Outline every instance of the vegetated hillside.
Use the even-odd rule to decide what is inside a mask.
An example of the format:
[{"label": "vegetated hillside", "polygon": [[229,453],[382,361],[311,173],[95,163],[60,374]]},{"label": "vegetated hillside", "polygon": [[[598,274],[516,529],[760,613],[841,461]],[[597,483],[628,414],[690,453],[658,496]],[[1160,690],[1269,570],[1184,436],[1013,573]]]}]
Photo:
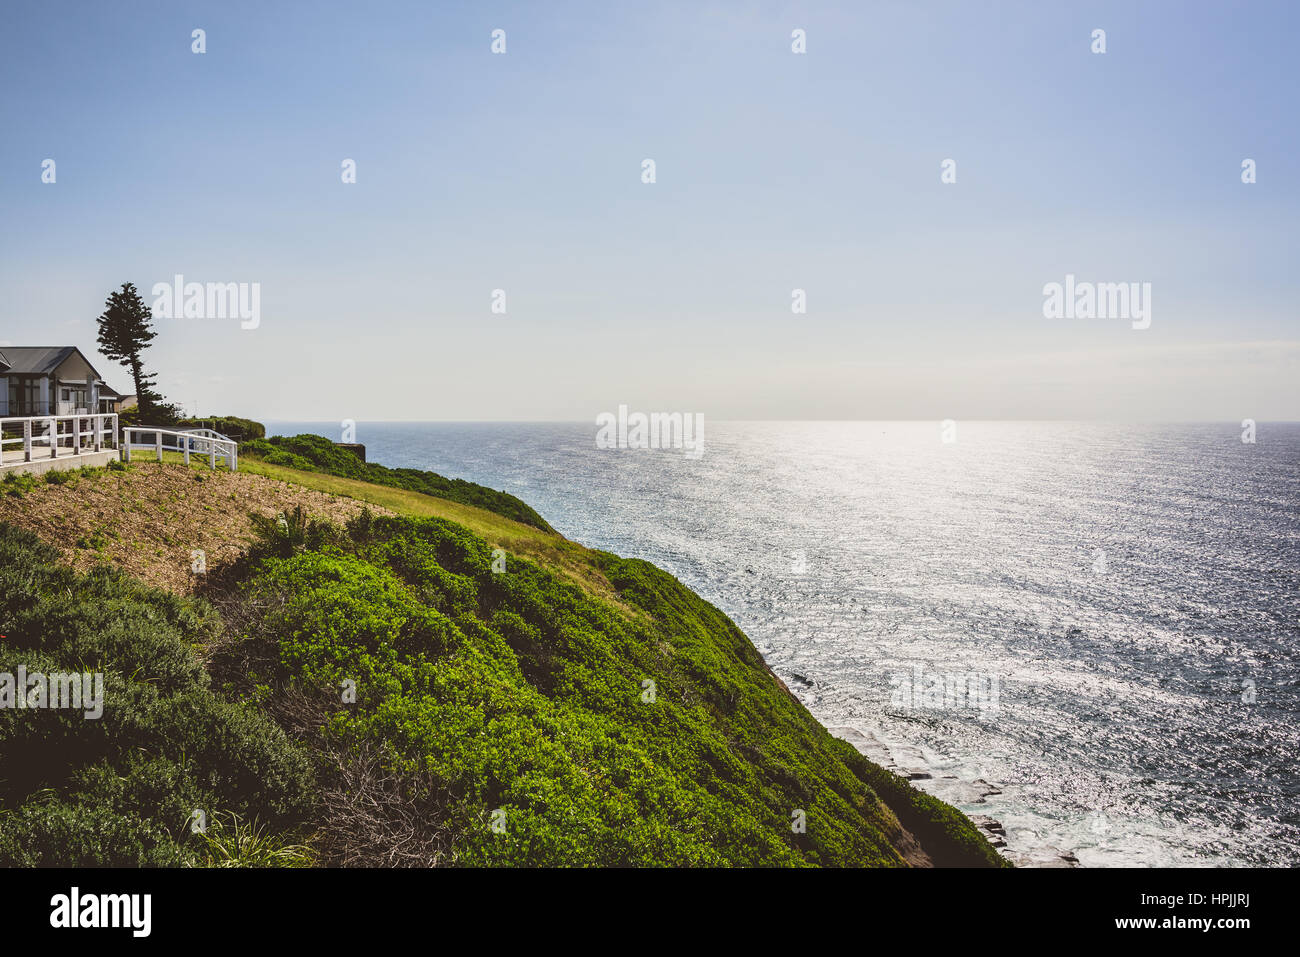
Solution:
[{"label": "vegetated hillside", "polygon": [[[879,768],[824,730],[770,673],[749,641],[723,614],[651,564],[587,550],[553,535],[566,562],[588,561],[604,587],[592,588],[570,570],[499,550],[464,525],[437,518],[360,514],[341,528],[290,513],[284,522],[262,521],[262,539],[246,558],[209,579],[206,603],[153,592],[110,571],[82,577],[55,565],[54,553],[12,529],[0,538],[0,672],[21,661],[47,671],[100,669],[109,672],[108,706],[100,723],[56,712],[0,711],[0,752],[24,757],[0,773],[0,863],[258,863],[561,865],[800,865],[1003,864],[965,817]],[[189,833],[193,811],[200,808],[217,825],[204,836]],[[232,852],[240,828],[258,835]],[[479,512],[493,530],[506,520]]]},{"label": "vegetated hillside", "polygon": [[240,447],[240,456],[253,455],[273,464],[304,471],[315,471],[423,493],[488,510],[546,531],[554,531],[540,514],[515,496],[460,479],[449,479],[432,472],[406,468],[394,469],[375,463],[363,462],[353,453],[320,436],[304,434],[292,437],[279,436],[245,443]]}]

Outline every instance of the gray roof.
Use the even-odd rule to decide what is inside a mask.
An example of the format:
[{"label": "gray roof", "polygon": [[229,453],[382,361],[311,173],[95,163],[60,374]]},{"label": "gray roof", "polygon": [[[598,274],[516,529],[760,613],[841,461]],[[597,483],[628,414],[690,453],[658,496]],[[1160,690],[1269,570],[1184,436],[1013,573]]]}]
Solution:
[{"label": "gray roof", "polygon": [[[53,373],[70,355],[81,352],[74,346],[5,346],[0,349],[0,373],[45,375]],[[99,378],[99,374],[83,353],[82,357]]]}]

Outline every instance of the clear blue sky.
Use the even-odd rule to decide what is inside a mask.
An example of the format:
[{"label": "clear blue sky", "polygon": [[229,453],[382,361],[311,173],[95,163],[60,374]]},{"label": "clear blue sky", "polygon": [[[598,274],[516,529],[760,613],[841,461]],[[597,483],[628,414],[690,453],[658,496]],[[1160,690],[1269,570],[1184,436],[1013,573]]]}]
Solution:
[{"label": "clear blue sky", "polygon": [[[245,331],[233,320],[161,320],[149,358],[168,397],[201,411],[283,419],[586,419],[616,407],[701,412],[712,418],[1300,418],[1298,5],[1289,3],[291,3],[50,3],[7,8],[0,42],[0,343],[75,344],[92,351],[104,297],[125,280],[144,290],[181,272],[190,281],[261,283],[261,327]],[[1042,287],[1070,273],[1085,281],[1152,283],[1152,324],[1043,318]],[[506,289],[508,315],[489,312],[492,289]],[[808,314],[790,313],[793,288],[807,289]],[[790,53],[792,29],[807,30],[807,55]],[[1240,162],[1257,160],[1258,183],[1241,184]],[[492,29],[507,31],[507,54],[490,53]],[[640,183],[642,159],[657,161],[657,184]],[[358,183],[340,183],[343,159],[357,160]],[[1092,29],[1106,29],[1107,53],[1090,53]],[[939,182],[943,159],[957,160],[957,183]],[[192,29],[206,30],[207,53],[191,54]],[[121,391],[130,383],[117,365],[100,368]],[[45,158],[57,161],[57,183],[40,182]]]}]

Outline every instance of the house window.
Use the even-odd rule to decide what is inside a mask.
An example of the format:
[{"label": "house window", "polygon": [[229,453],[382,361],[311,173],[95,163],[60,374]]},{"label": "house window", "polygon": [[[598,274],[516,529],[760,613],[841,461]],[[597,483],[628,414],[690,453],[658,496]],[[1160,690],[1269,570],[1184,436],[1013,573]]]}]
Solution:
[{"label": "house window", "polygon": [[24,378],[10,378],[8,383],[9,393],[9,414],[19,416],[30,416],[42,414],[44,410],[39,409],[39,390],[40,378],[26,377]]},{"label": "house window", "polygon": [[88,396],[87,390],[83,387],[70,386],[68,387],[58,387],[57,392],[62,409],[69,411],[86,407]]}]

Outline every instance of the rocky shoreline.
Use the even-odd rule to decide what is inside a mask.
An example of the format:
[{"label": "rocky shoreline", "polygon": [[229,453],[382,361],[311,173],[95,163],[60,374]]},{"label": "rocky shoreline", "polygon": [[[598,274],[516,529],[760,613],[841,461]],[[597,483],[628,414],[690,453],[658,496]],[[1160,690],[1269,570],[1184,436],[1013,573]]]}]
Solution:
[{"label": "rocky shoreline", "polygon": [[[924,759],[919,748],[886,744],[873,733],[850,726],[827,726],[830,733],[850,743],[873,762],[907,780],[930,795],[961,809],[974,805],[987,804],[988,798],[1003,795],[1003,788],[982,778],[966,781],[951,775],[936,776],[926,768]],[[1081,866],[1074,854],[1055,847],[1039,847],[1030,852],[1017,851],[1010,847],[1004,825],[991,815],[965,812],[969,818],[985,835],[996,850],[1018,867],[1060,868]]]}]

